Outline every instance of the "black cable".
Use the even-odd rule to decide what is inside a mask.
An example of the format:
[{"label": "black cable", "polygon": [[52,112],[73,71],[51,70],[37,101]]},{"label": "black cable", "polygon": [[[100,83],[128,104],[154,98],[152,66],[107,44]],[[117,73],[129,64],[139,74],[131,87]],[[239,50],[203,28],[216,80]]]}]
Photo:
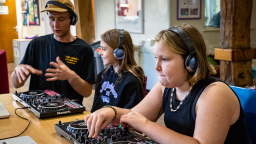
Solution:
[{"label": "black cable", "polygon": [[24,133],[27,129],[31,122],[29,119],[25,118],[22,117],[17,114],[16,111],[18,109],[27,109],[30,107],[23,107],[21,108],[16,108],[15,110],[15,114],[19,117],[28,121],[29,121],[29,124],[28,125],[23,132],[22,132],[18,135],[14,136],[1,139],[0,140],[3,140],[12,138],[17,137]]}]

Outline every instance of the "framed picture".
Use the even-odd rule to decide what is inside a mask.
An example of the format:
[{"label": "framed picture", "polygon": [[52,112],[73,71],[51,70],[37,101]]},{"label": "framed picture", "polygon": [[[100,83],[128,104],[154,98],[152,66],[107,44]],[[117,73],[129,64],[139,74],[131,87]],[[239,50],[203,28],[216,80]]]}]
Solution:
[{"label": "framed picture", "polygon": [[21,7],[23,15],[23,25],[40,25],[39,7],[39,3],[38,0],[21,0]]},{"label": "framed picture", "polygon": [[201,0],[177,0],[177,20],[196,19],[201,19]]},{"label": "framed picture", "polygon": [[142,33],[144,32],[143,27],[143,0],[115,0],[115,28],[118,29],[123,29],[131,33]]}]

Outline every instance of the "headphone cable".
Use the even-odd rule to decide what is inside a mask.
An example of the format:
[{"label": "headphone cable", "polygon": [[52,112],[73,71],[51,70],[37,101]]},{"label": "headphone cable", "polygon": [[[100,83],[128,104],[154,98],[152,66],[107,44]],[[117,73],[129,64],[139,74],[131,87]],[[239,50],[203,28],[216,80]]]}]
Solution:
[{"label": "headphone cable", "polygon": [[3,140],[17,137],[24,133],[27,129],[31,122],[29,119],[19,116],[16,112],[16,110],[21,109],[27,109],[31,107],[23,107],[21,108],[16,108],[15,110],[15,114],[19,117],[28,121],[29,122],[26,128],[24,129],[26,130],[24,130],[19,134],[15,136],[5,138],[1,139],[0,140]]}]

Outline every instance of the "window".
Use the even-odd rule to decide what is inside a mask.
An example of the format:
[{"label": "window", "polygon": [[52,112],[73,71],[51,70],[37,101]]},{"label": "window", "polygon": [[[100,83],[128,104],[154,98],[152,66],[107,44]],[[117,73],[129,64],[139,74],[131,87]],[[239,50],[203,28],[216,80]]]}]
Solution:
[{"label": "window", "polygon": [[220,0],[205,0],[205,26],[208,27],[212,27],[219,28],[220,26]]}]

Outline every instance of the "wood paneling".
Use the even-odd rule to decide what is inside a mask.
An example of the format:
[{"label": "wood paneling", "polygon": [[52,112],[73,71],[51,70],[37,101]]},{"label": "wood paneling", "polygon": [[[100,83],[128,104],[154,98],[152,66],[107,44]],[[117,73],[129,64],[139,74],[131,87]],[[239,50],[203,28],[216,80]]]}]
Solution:
[{"label": "wood paneling", "polygon": [[7,58],[7,62],[13,62],[14,60],[13,48],[12,41],[14,39],[18,39],[18,32],[15,31],[17,30],[13,28],[17,26],[16,9],[16,7],[15,0],[6,0],[6,3],[4,3],[4,6],[8,6],[9,14],[7,15],[0,15],[0,44],[0,49],[4,49],[6,52]]},{"label": "wood paneling", "polygon": [[[221,0],[221,11],[220,16],[221,14],[220,25],[220,41],[221,39],[220,45],[222,49],[245,49],[250,48],[250,26],[251,20],[252,6],[253,0]],[[241,61],[220,61],[220,78],[226,82],[231,85],[241,86],[252,85],[252,73],[251,60],[243,60]]]},{"label": "wood paneling", "polygon": [[94,42],[95,38],[95,26],[94,9],[94,0],[74,0],[75,6],[75,11],[78,17],[78,22],[76,26],[76,32],[78,37],[84,40],[88,43],[91,44]]}]

